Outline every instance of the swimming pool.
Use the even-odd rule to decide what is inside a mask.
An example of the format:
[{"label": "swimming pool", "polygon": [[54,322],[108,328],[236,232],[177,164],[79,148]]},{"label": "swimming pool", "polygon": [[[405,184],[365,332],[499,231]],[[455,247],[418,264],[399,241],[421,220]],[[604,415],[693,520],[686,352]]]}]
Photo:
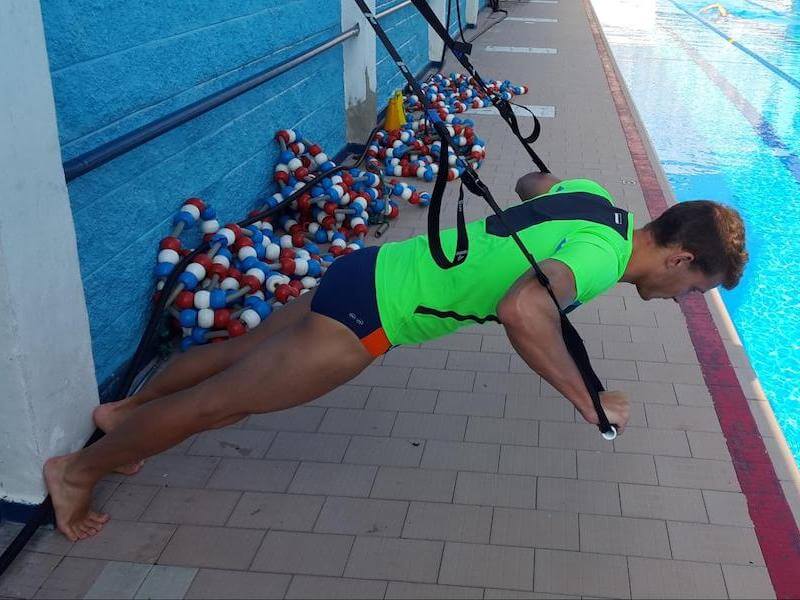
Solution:
[{"label": "swimming pool", "polygon": [[[705,198],[726,202],[739,210],[746,221],[750,262],[740,285],[734,290],[720,292],[798,465],[800,460],[800,267],[796,266],[800,255],[800,88],[800,2],[787,0],[731,0],[723,3],[730,16],[720,17],[718,11],[699,13],[711,0],[592,0],[616,61],[678,200]],[[699,16],[770,64],[763,64],[687,14],[683,9]]]}]

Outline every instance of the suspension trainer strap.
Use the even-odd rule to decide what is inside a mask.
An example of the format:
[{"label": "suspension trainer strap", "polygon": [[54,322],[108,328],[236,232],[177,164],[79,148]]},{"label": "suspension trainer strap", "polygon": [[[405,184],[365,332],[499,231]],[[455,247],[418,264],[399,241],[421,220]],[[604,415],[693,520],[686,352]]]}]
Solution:
[{"label": "suspension trainer strap", "polygon": [[[448,128],[430,106],[419,85],[380,25],[363,0],[354,0],[370,24],[414,92],[418,97],[441,141],[438,173],[429,209],[428,220],[429,244],[432,257],[440,268],[447,269],[463,263],[467,258],[468,238],[463,211],[463,187],[459,194],[457,218],[457,243],[455,257],[450,262],[444,254],[439,233],[439,218],[444,188],[447,182],[448,165],[448,148],[453,145]],[[562,334],[566,348],[576,364],[589,393],[598,416],[600,430],[607,439],[616,438],[616,429],[608,420],[599,397],[604,388],[593,370],[582,340],[561,309],[547,277],[513,228],[508,224],[502,211],[487,187],[479,178],[477,173],[467,161],[461,160],[463,172],[461,176],[462,184],[474,194],[483,197],[532,267],[540,283],[547,291],[560,315]],[[416,6],[418,0],[412,0]]]},{"label": "suspension trainer strap", "polygon": [[480,75],[470,61],[468,56],[471,51],[471,44],[466,44],[453,39],[426,0],[411,0],[413,4],[440,38],[443,42],[473,79],[482,92],[488,96],[504,121],[508,124],[514,134],[519,140],[540,172],[545,173],[551,172],[530,145],[539,137],[541,126],[537,117],[533,114],[534,126],[532,134],[526,137],[521,134],[517,120],[510,102],[489,91]]}]

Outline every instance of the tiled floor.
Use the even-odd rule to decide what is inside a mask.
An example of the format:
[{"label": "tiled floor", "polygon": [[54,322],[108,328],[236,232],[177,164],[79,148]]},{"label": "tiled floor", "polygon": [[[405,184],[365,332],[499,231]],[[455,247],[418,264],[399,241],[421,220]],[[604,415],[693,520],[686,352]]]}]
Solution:
[{"label": "tiled floor", "polygon": [[[609,388],[629,391],[634,409],[629,430],[613,444],[602,440],[553,389],[523,365],[497,325],[482,325],[418,347],[396,349],[344,387],[309,405],[276,414],[251,417],[236,427],[204,433],[151,460],[135,478],[111,477],[99,487],[96,502],[114,518],[100,537],[72,545],[52,531],[40,531],[0,584],[0,596],[46,598],[301,598],[318,597],[363,598],[773,597],[772,587],[741,489],[680,309],[672,302],[642,302],[631,288],[619,287],[574,315],[597,369]],[[597,178],[643,225],[648,213],[582,4],[574,0],[543,3],[506,3],[512,16],[545,18],[541,21],[508,20],[477,41],[474,61],[484,76],[506,78],[532,86],[524,102],[555,107],[555,118],[544,118],[538,150],[557,176]],[[500,200],[510,201],[516,178],[532,168],[527,157],[497,117],[477,116],[478,132],[486,139],[489,157],[479,173]],[[717,320],[790,503],[798,512],[797,471],[785,458],[774,420],[740,349]],[[407,205],[384,239],[399,239],[424,231],[426,214]],[[485,46],[556,48],[548,54],[483,52]],[[480,200],[469,199],[466,210],[472,218],[487,214]],[[5,523],[0,529],[3,540],[11,539],[19,527]]]}]

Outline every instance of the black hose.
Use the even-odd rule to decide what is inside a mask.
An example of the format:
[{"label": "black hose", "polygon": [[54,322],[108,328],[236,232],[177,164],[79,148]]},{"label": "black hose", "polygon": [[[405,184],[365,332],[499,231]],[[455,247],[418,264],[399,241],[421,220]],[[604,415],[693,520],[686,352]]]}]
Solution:
[{"label": "black hose", "polygon": [[[189,254],[180,260],[165,281],[158,300],[152,309],[145,329],[136,350],[112,396],[113,400],[120,400],[126,396],[137,372],[143,367],[144,359],[152,350],[161,321],[164,315],[167,300],[180,274],[195,256],[209,249],[209,242],[203,242]],[[51,498],[49,494],[43,502],[36,507],[32,515],[18,534],[0,556],[0,577],[4,574],[41,525],[54,521],[54,516]],[[318,175],[275,206],[253,215],[237,223],[241,228],[283,211],[286,206],[313,186],[320,180],[347,169],[356,167],[364,161],[369,144],[380,127],[376,126],[370,133],[363,151],[356,161],[351,165],[335,167]],[[104,433],[96,428],[83,447],[87,447],[103,437]]]}]

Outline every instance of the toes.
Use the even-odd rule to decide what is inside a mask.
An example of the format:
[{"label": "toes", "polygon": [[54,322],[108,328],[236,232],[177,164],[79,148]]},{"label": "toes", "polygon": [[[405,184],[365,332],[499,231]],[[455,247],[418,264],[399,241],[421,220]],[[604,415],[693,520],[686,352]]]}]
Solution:
[{"label": "toes", "polygon": [[93,521],[95,521],[100,524],[105,524],[109,519],[109,515],[106,513],[98,513],[93,511],[89,511],[88,517]]}]

